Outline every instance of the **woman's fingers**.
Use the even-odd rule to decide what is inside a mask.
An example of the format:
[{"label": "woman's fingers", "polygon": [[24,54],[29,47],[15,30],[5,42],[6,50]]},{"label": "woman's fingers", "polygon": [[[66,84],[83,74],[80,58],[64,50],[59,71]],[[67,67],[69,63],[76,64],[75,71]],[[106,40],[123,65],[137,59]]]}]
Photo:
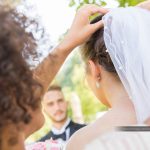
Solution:
[{"label": "woman's fingers", "polygon": [[98,13],[105,14],[109,12],[109,9],[105,8],[103,8],[99,6],[92,4],[87,4],[85,5],[78,10],[79,13],[83,12],[84,13],[89,16],[94,15],[96,13]]},{"label": "woman's fingers", "polygon": [[102,8],[96,5],[92,5],[90,4],[88,5],[82,6],[78,11],[75,17],[71,27],[66,37],[68,37],[65,39],[69,39],[73,43],[74,47],[78,46],[78,45],[82,44],[97,30],[102,27],[103,27],[103,21],[100,21],[93,24],[90,24],[90,22],[89,17],[97,13],[105,14],[106,13],[110,10],[103,8]]},{"label": "woman's fingers", "polygon": [[101,28],[105,25],[104,24],[102,20],[94,24],[91,24],[91,25],[92,30],[91,28],[92,32],[94,32],[100,28]]},{"label": "woman's fingers", "polygon": [[91,11],[91,15],[94,15],[96,13],[105,14],[109,12],[109,10],[105,8],[99,7],[95,8],[92,8]]}]

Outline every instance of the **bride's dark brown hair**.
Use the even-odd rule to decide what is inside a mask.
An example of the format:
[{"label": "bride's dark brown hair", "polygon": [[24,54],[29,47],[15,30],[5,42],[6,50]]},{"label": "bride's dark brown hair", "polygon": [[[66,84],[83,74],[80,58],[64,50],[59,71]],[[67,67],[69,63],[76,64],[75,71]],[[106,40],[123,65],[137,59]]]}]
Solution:
[{"label": "bride's dark brown hair", "polygon": [[[36,110],[39,106],[43,89],[42,85],[33,79],[33,75],[30,69],[28,64],[25,60],[25,58],[32,56],[36,57],[36,50],[37,46],[36,41],[33,34],[29,30],[29,28],[34,26],[36,31],[38,24],[33,20],[28,19],[24,14],[18,13],[15,9],[11,9],[6,6],[0,6],[0,131],[3,131],[3,128],[10,124],[13,124],[17,126],[17,124],[22,123],[26,124],[30,123],[32,118],[29,110]],[[2,132],[0,132],[0,137],[2,137]]]},{"label": "bride's dark brown hair", "polygon": [[[86,67],[86,71],[88,71],[89,70],[87,64],[90,59],[96,63],[100,64],[101,65],[109,72],[117,73],[116,72],[115,68],[112,62],[108,52],[105,50],[107,50],[105,44],[103,35],[104,33],[104,29],[103,27],[99,29],[88,39],[88,41],[81,46],[81,55],[84,61],[85,61]],[[102,16],[99,16],[97,17],[91,21],[91,24],[95,23],[101,20],[102,20]]]}]

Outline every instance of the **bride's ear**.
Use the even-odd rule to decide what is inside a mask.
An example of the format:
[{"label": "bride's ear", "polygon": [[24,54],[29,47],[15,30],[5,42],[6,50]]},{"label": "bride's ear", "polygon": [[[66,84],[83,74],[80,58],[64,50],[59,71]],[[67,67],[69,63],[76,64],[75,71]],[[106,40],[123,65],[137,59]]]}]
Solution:
[{"label": "bride's ear", "polygon": [[98,65],[94,62],[91,60],[88,61],[90,72],[93,78],[94,77],[96,79],[101,76],[101,70],[99,66],[100,65]]}]

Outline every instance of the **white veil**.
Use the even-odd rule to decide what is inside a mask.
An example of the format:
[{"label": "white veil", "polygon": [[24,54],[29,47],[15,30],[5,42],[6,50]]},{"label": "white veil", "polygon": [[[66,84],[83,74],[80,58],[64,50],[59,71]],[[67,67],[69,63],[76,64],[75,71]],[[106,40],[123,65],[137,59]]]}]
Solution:
[{"label": "white veil", "polygon": [[129,7],[127,8],[119,8],[112,10],[107,14],[103,17],[104,25],[104,37],[105,43],[111,58],[119,76],[132,101],[134,105],[137,117],[138,123],[142,123],[150,117],[150,11],[146,10],[136,7]]}]

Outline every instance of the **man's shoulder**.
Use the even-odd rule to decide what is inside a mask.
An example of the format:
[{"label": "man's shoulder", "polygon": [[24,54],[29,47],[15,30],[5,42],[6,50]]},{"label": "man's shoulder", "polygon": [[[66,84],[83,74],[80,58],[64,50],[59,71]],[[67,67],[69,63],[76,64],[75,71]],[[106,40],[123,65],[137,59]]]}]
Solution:
[{"label": "man's shoulder", "polygon": [[70,131],[70,136],[71,136],[77,131],[86,126],[87,125],[83,124],[76,123],[72,121],[71,120],[69,125]]},{"label": "man's shoulder", "polygon": [[75,122],[71,120],[70,125],[70,127],[77,129],[79,129],[86,126],[86,124],[82,124],[76,123]]},{"label": "man's shoulder", "polygon": [[84,126],[86,127],[82,128],[74,133],[71,137],[67,143],[66,148],[66,150],[74,150],[78,149],[79,150],[83,150],[84,149],[85,141],[87,140],[83,140],[81,139],[86,139],[86,136],[85,131],[89,131],[87,129],[88,126]]}]

